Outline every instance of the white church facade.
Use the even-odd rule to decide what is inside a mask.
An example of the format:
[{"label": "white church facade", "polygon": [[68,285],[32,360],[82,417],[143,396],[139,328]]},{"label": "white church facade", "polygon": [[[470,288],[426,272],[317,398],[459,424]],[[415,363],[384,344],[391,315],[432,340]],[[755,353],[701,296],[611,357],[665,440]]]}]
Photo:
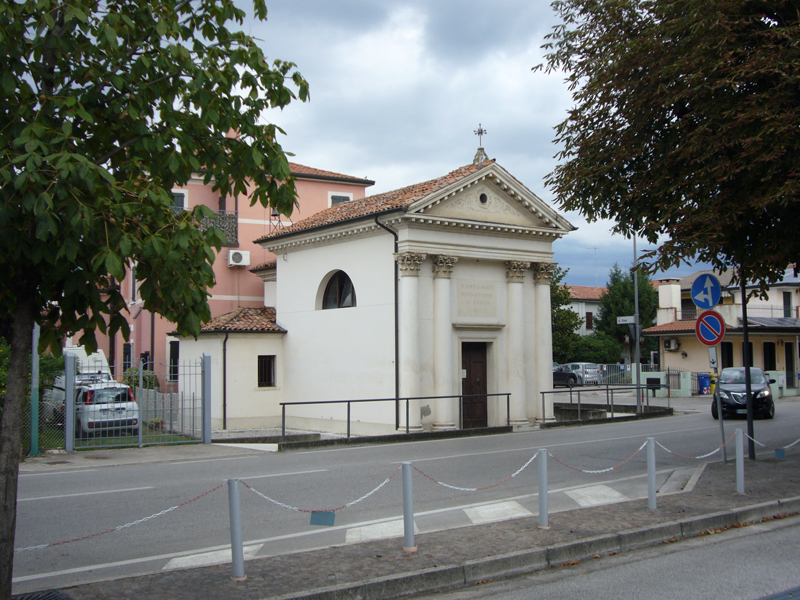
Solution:
[{"label": "white church facade", "polygon": [[[232,429],[281,426],[281,402],[367,400],[350,405],[351,432],[366,435],[406,430],[469,428],[510,424],[520,426],[553,418],[551,400],[542,401],[541,391],[552,389],[552,357],[550,287],[554,241],[575,228],[503,168],[480,151],[476,161],[439,178],[386,193],[336,205],[256,241],[277,256],[277,261],[253,269],[264,281],[265,308],[240,308],[206,323],[198,340],[181,339],[181,356],[188,358],[207,352],[212,355],[214,398],[211,427]],[[347,405],[328,403],[286,406],[286,424],[288,428],[336,432],[347,431]]]}]

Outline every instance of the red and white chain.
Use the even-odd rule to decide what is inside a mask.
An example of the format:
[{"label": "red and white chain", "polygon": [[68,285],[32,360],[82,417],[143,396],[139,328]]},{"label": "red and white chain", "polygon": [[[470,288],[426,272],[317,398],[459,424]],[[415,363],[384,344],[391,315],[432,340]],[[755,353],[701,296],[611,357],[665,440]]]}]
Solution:
[{"label": "red and white chain", "polygon": [[694,457],[695,456],[686,456],[672,451],[664,446],[656,440],[656,444],[664,450],[669,453],[684,459],[691,460],[699,460],[710,457],[720,451],[724,447],[730,443],[735,437],[735,432],[721,445],[714,450],[706,454]]},{"label": "red and white chain", "polygon": [[537,453],[535,453],[524,465],[515,472],[501,481],[487,486],[472,488],[466,488],[450,485],[437,480],[431,476],[425,473],[415,466],[414,467],[415,471],[416,471],[426,478],[441,486],[451,489],[459,491],[473,492],[486,490],[501,485],[506,482],[515,477],[519,474],[535,460]]},{"label": "red and white chain", "polygon": [[800,439],[799,439],[792,443],[786,446],[778,448],[771,447],[766,445],[751,437],[745,433],[744,435],[755,443],[764,448],[772,450],[787,450],[792,447],[799,443],[800,443]]},{"label": "red and white chain", "polygon": [[46,548],[86,540],[125,529],[151,520],[178,509],[191,503],[221,488],[225,484],[221,484],[216,487],[205,492],[187,501],[144,518],[103,531],[76,538],[41,545],[15,549],[14,553]]},{"label": "red and white chain", "polygon": [[612,471],[624,465],[630,461],[644,449],[647,444],[646,440],[636,452],[635,452],[627,459],[609,468],[597,470],[590,470],[578,468],[568,464],[562,461],[548,451],[548,455],[560,464],[573,470],[587,474],[600,474]]},{"label": "red and white chain", "polygon": [[400,472],[401,468],[397,468],[397,470],[388,477],[380,484],[375,488],[358,499],[335,508],[321,509],[305,509],[289,505],[276,500],[262,493],[247,483],[246,481],[240,480],[242,485],[264,499],[278,506],[297,512],[309,513],[320,512],[334,512],[348,508],[366,499],[381,489],[393,478]]}]

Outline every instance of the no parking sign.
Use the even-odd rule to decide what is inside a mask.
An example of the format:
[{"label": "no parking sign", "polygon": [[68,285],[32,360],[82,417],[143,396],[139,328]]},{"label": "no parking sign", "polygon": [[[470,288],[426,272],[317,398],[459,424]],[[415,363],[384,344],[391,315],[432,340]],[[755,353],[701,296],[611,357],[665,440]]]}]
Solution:
[{"label": "no parking sign", "polygon": [[718,345],[724,337],[726,332],[726,327],[724,319],[718,312],[711,310],[706,310],[700,314],[697,320],[695,328],[698,340],[705,345],[711,347]]}]

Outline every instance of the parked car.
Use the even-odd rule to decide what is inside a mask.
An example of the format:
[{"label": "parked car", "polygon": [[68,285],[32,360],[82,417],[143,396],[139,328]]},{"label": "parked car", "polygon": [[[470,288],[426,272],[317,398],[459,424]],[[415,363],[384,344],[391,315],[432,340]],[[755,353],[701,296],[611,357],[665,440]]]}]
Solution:
[{"label": "parked car", "polygon": [[[724,368],[721,373],[714,394],[719,394],[724,417],[747,415],[745,376],[745,367],[740,367]],[[753,410],[754,416],[761,416],[768,419],[773,419],[775,412],[775,406],[769,384],[775,383],[775,379],[769,379],[762,369],[750,367],[751,390],[753,401]],[[711,412],[713,419],[719,419],[716,398],[712,401]]]},{"label": "parked car", "polygon": [[[60,427],[64,425],[65,395],[65,378],[63,374],[55,378],[53,387],[47,390],[43,393],[41,405],[45,421]],[[76,391],[82,385],[105,382],[114,384],[114,381],[110,373],[99,369],[97,372],[78,372],[75,376],[75,387]]]},{"label": "parked car", "polygon": [[578,380],[577,375],[570,370],[567,365],[560,365],[554,362],[553,365],[553,386],[565,386],[571,388],[577,384]]},{"label": "parked car", "polygon": [[75,405],[76,414],[75,427],[76,437],[80,438],[94,432],[121,432],[126,429],[131,435],[137,435],[139,427],[139,408],[134,398],[132,389],[128,385],[114,382],[100,382],[96,383],[83,384],[78,388]]},{"label": "parked car", "polygon": [[569,370],[576,374],[578,383],[578,385],[600,385],[602,382],[602,375],[599,367],[596,363],[580,362],[576,362],[565,365]]}]

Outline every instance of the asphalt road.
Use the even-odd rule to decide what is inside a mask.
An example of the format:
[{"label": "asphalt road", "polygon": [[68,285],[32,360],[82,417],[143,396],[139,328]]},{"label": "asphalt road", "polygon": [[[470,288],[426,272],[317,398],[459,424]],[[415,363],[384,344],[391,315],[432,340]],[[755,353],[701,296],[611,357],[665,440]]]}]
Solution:
[{"label": "asphalt road", "polygon": [[486,584],[443,594],[416,596],[417,600],[432,598],[439,600],[479,600],[485,598],[496,600],[573,600],[577,598],[591,598],[595,600],[699,600],[723,598],[727,600],[758,600],[794,589],[793,599],[800,596],[800,572],[797,568],[797,557],[800,550],[800,516],[781,521],[774,521],[726,531],[722,533],[620,554],[573,566],[537,572],[531,575]]},{"label": "asphalt road", "polygon": [[[707,454],[720,444],[719,426],[707,410],[707,402],[676,403],[682,411],[674,417],[613,424],[531,431],[506,435],[375,446],[361,446],[278,453],[243,451],[240,456],[104,467],[101,458],[95,468],[22,474],[20,480],[16,548],[24,548],[83,537],[144,519],[217,488],[231,478],[241,479],[262,495],[241,488],[241,506],[247,556],[263,556],[351,542],[399,533],[397,520],[402,516],[402,488],[399,474],[363,501],[336,513],[334,527],[310,526],[310,514],[291,510],[263,498],[311,511],[336,508],[369,494],[408,461],[431,478],[459,488],[480,488],[500,482],[522,467],[541,448],[546,448],[559,460],[582,470],[614,470],[590,475],[549,460],[548,479],[551,511],[647,496],[645,451],[631,458],[649,436],[676,454],[657,449],[657,467],[660,486],[675,469],[695,468],[700,461],[683,458]],[[14,593],[59,587],[108,578],[225,561],[230,540],[227,490],[223,487],[180,508],[113,533],[15,554]],[[417,527],[424,531],[467,525],[489,519],[538,514],[536,463],[499,486],[471,493],[442,486],[415,472],[414,504]],[[779,402],[776,420],[756,422],[756,440],[779,448],[795,441],[800,430],[800,402]],[[737,428],[747,429],[744,420],[726,424],[726,438]],[[720,460],[719,453],[705,460]]]}]

